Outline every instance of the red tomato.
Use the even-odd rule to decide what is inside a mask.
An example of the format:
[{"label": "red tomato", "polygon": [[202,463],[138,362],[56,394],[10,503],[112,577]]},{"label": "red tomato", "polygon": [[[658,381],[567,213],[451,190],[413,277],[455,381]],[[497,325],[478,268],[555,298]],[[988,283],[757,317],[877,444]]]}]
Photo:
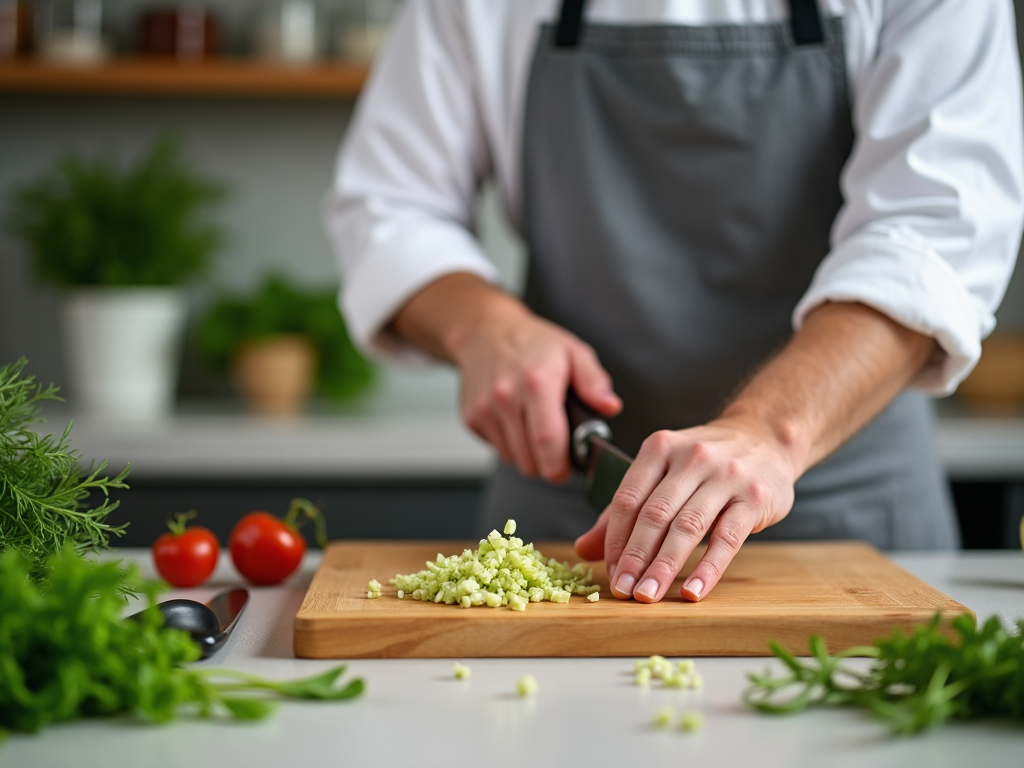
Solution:
[{"label": "red tomato", "polygon": [[294,499],[284,519],[280,519],[264,511],[251,512],[240,519],[232,531],[229,542],[229,550],[236,569],[248,581],[257,585],[270,585],[279,583],[289,576],[299,567],[306,550],[305,540],[298,531],[298,519],[300,515],[317,523],[317,540],[323,546],[326,542],[323,519],[319,509],[305,499]]},{"label": "red tomato", "polygon": [[177,514],[175,521],[168,523],[170,531],[159,536],[152,548],[155,568],[161,577],[174,587],[192,587],[202,584],[215,570],[220,550],[219,542],[214,534],[207,528],[200,526],[186,527],[185,522],[196,515],[192,514]]}]

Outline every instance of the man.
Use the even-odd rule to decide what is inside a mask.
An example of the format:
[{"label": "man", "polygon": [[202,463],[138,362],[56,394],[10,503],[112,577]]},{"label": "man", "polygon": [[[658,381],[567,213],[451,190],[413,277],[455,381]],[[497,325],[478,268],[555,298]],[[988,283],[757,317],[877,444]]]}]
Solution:
[{"label": "man", "polygon": [[[325,215],[346,283],[342,301],[355,337],[366,349],[401,359],[427,355],[456,364],[462,375],[462,411],[467,425],[496,448],[502,462],[489,488],[484,518],[490,526],[514,516],[530,538],[577,535],[577,552],[588,559],[605,558],[615,596],[653,603],[662,598],[694,547],[707,536],[708,551],[684,581],[683,596],[696,601],[709,594],[746,537],[861,537],[884,547],[952,547],[958,542],[951,506],[933,446],[930,396],[950,393],[974,365],[1013,266],[1021,234],[1022,174],[1020,77],[1011,4],[1004,0],[764,0],[739,3],[597,1],[585,10],[579,0],[410,0],[361,100],[343,148]],[[638,455],[611,504],[594,524],[569,466],[565,395],[571,386],[588,406],[612,419],[617,442]],[[474,192],[492,175],[530,251],[529,277],[523,300],[504,294],[471,234]]]}]

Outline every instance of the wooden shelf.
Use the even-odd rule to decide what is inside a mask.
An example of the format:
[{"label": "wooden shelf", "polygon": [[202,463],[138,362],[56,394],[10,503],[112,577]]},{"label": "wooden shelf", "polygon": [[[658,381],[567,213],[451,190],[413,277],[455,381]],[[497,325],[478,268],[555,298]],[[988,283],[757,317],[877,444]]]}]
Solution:
[{"label": "wooden shelf", "polygon": [[366,79],[367,67],[363,64],[336,62],[294,66],[240,59],[226,59],[196,63],[154,59],[124,58],[98,64],[78,66],[26,61],[0,62],[0,94],[79,94],[83,95],[276,97],[321,98],[355,98]]}]

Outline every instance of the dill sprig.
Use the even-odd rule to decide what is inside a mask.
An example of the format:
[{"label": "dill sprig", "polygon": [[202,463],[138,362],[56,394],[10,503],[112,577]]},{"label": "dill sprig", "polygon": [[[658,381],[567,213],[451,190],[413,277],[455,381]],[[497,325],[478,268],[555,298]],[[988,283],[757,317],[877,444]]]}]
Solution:
[{"label": "dill sprig", "polygon": [[[111,526],[105,519],[119,504],[109,499],[109,490],[128,488],[123,481],[128,472],[128,466],[114,478],[102,476],[106,462],[84,469],[80,464],[80,454],[70,447],[71,422],[60,436],[38,433],[30,427],[45,420],[40,416],[41,403],[50,400],[60,400],[57,387],[37,385],[33,376],[23,374],[28,361],[22,358],[15,363],[0,367],[0,552],[15,550],[29,558],[33,579],[45,578],[47,560],[69,543],[80,553],[98,550],[107,546],[110,535],[122,535],[125,525]],[[90,508],[86,501],[92,492],[102,492],[104,499],[98,507]]]}]

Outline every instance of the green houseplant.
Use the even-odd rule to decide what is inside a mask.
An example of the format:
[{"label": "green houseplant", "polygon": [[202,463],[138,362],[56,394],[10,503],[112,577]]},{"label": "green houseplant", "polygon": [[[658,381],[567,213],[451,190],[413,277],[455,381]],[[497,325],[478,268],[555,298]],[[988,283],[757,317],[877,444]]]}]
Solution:
[{"label": "green houseplant", "polygon": [[[219,371],[233,370],[236,383],[252,409],[259,413],[287,415],[302,410],[307,396],[313,389],[322,398],[335,401],[350,399],[365,391],[374,381],[374,367],[354,348],[336,303],[337,289],[312,290],[298,286],[280,275],[267,275],[257,290],[247,295],[222,294],[211,303],[196,325],[196,347],[210,366]],[[286,372],[286,367],[293,364],[305,368],[310,375],[308,385],[300,383],[291,393],[284,392],[288,382],[297,378]],[[281,353],[282,357],[264,361],[262,355]],[[255,381],[248,382],[246,371],[253,374]]]},{"label": "green houseplant", "polygon": [[186,306],[182,284],[205,271],[225,241],[224,231],[209,219],[209,212],[225,199],[227,188],[186,163],[178,139],[168,135],[158,138],[134,164],[123,164],[110,154],[89,159],[71,152],[37,178],[12,190],[5,220],[8,230],[26,246],[37,278],[62,289],[66,351],[69,358],[73,400],[85,411],[104,418],[150,418],[164,416],[172,406]]}]

